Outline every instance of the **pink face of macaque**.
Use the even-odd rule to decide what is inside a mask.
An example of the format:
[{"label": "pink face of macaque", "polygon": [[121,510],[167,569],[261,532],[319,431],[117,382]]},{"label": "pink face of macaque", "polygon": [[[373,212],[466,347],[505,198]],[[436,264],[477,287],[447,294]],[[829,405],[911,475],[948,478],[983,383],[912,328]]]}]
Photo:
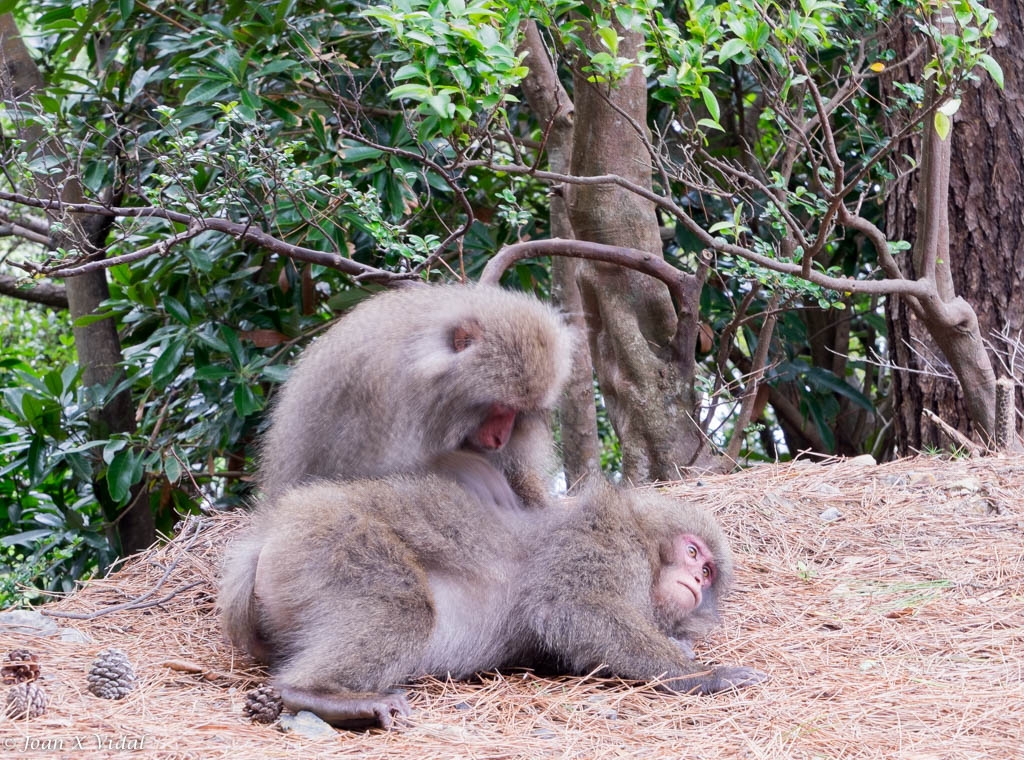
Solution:
[{"label": "pink face of macaque", "polygon": [[468,437],[469,447],[480,452],[501,450],[509,440],[515,421],[517,413],[515,409],[501,404],[493,404],[489,410],[486,418]]},{"label": "pink face of macaque", "polygon": [[691,534],[680,534],[673,539],[671,549],[671,561],[662,568],[655,593],[661,603],[678,613],[686,614],[696,609],[702,602],[704,590],[712,585],[716,579],[716,570],[714,558],[707,546],[699,537]]}]

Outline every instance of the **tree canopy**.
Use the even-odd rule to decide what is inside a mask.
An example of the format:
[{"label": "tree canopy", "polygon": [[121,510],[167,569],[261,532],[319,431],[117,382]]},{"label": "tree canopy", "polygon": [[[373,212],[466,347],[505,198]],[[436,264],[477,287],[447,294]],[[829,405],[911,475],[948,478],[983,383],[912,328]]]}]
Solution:
[{"label": "tree canopy", "polygon": [[[4,344],[0,367],[0,529],[22,581],[57,589],[111,562],[204,501],[228,506],[243,501],[265,409],[296,351],[343,309],[396,280],[479,278],[496,251],[512,244],[529,256],[485,276],[556,297],[592,336],[576,377],[581,393],[559,416],[569,482],[600,463],[634,481],[669,477],[690,465],[792,456],[802,452],[891,455],[883,299],[899,293],[934,333],[962,384],[975,392],[972,415],[983,440],[993,434],[994,374],[970,327],[973,313],[944,275],[943,172],[961,88],[971,79],[1001,86],[1002,70],[988,48],[998,22],[978,2],[730,2],[406,0],[374,4],[312,0],[179,2],[0,2],[3,50],[0,209]],[[887,187],[908,171],[922,174],[921,226],[915,243],[888,239],[883,224]],[[553,253],[583,256],[580,270],[535,257]],[[642,274],[598,268],[594,259],[623,262]],[[924,134],[919,152],[904,153],[907,138]]]}]

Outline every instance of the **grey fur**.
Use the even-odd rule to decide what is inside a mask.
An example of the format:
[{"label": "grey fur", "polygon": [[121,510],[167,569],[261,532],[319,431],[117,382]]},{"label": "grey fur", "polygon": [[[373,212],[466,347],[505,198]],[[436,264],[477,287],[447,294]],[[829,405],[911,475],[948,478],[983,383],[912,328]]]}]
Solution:
[{"label": "grey fur", "polygon": [[[273,501],[290,487],[319,478],[343,480],[421,472],[437,455],[463,448],[469,434],[480,426],[490,406],[498,402],[519,411],[509,442],[500,450],[485,455],[503,473],[522,502],[528,506],[547,503],[554,462],[550,415],[570,370],[573,334],[554,309],[529,295],[489,286],[448,284],[406,288],[379,294],[360,304],[304,351],[272,410],[271,425],[264,438],[258,481],[264,497]],[[476,339],[463,351],[452,350],[453,332],[462,327],[472,331]]]},{"label": "grey fur", "polygon": [[[717,620],[717,604],[732,582],[733,560],[722,530],[708,513],[656,494],[614,490],[605,484],[594,484],[573,504],[534,513],[507,509],[480,495],[499,490],[490,486],[463,488],[448,476],[428,475],[303,486],[282,496],[272,509],[259,509],[250,530],[234,544],[226,560],[219,601],[225,629],[234,643],[269,663],[288,707],[311,710],[340,726],[368,722],[386,726],[409,709],[391,688],[423,674],[462,678],[478,671],[504,667],[548,665],[566,673],[604,672],[631,679],[659,681],[666,690],[708,693],[764,681],[765,674],[747,667],[712,667],[691,661],[678,642],[706,633]],[[698,609],[681,617],[658,613],[652,595],[666,547],[676,534],[700,535],[716,560],[717,578]],[[492,476],[474,470],[467,478]]]}]

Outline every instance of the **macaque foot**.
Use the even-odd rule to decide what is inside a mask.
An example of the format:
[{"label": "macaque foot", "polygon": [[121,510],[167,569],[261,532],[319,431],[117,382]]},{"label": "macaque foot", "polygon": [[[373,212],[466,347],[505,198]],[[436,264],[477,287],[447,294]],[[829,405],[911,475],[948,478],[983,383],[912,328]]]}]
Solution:
[{"label": "macaque foot", "polygon": [[411,710],[402,690],[377,694],[373,693],[334,693],[278,685],[285,706],[293,711],[307,710],[333,726],[345,729],[355,729],[379,727],[390,731],[401,719],[410,716]]}]

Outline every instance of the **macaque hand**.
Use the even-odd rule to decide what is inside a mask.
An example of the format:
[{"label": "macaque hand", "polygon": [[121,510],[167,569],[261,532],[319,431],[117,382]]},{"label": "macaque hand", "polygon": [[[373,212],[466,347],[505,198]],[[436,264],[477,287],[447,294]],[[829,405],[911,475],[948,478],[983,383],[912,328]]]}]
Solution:
[{"label": "macaque hand", "polygon": [[670,691],[706,695],[737,688],[756,685],[770,679],[768,674],[753,668],[744,666],[721,666],[712,668],[705,672],[690,676],[668,679],[660,685]]}]

